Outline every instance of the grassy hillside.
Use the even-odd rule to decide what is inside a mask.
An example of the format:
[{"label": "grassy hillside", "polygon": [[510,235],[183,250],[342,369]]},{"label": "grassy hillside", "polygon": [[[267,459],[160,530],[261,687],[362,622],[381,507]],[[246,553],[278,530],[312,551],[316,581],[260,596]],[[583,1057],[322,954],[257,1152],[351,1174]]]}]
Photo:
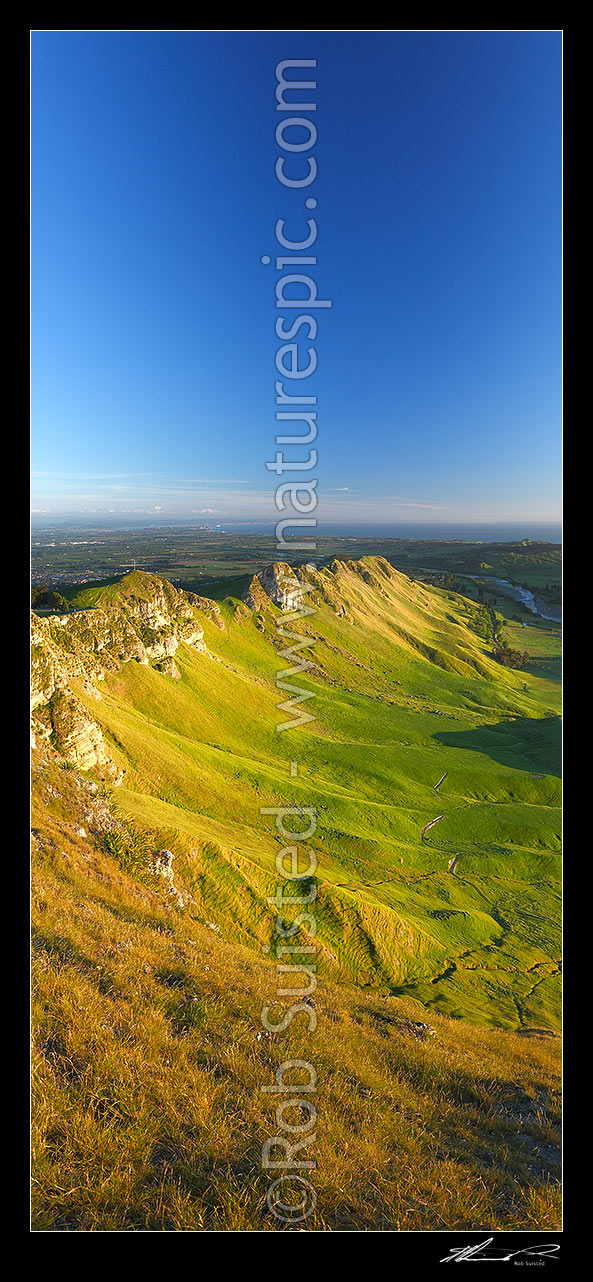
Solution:
[{"label": "grassy hillside", "polygon": [[[192,598],[207,651],[181,643],[175,653],[176,680],[149,662],[123,662],[92,689],[87,678],[72,676],[71,687],[97,725],[124,782],[114,789],[105,770],[81,775],[44,742],[34,757],[36,1035],[38,1228],[270,1228],[258,1155],[272,1124],[257,1092],[287,1050],[262,1030],[258,1012],[274,990],[277,937],[273,934],[278,834],[261,807],[292,805],[316,807],[318,830],[307,843],[317,854],[318,1027],[313,1039],[324,1099],[316,1182],[320,1204],[312,1228],[549,1228],[557,1226],[560,827],[559,822],[559,685],[556,673],[534,664],[519,672],[495,662],[491,640],[477,632],[474,601],[410,580],[377,557],[302,572],[312,614],[295,622],[262,597],[255,612],[241,601],[250,579],[236,579],[217,595],[221,613]],[[279,627],[310,636],[312,668],[292,680],[315,694],[304,706],[316,719],[281,733],[277,673],[290,667]],[[83,608],[149,600],[159,580],[137,573],[93,591]],[[148,869],[147,851],[171,850],[185,908],[176,908]],[[289,1037],[292,1056],[311,1054],[311,1041],[298,1031]]]},{"label": "grassy hillside", "polygon": [[[503,668],[491,658],[492,646],[471,629],[472,607],[465,599],[412,582],[392,570],[389,580],[363,559],[356,571],[344,563],[327,579],[317,613],[295,626],[316,639],[310,652],[317,666],[298,681],[315,692],[315,722],[279,735],[275,674],[287,664],[277,655],[277,608],[271,605],[260,618],[228,598],[222,604],[223,629],[201,614],[209,656],[180,647],[175,658],[182,678],[176,683],[152,668],[130,663],[105,678],[100,704],[80,690],[126,778],[117,795],[117,808],[136,822],[176,831],[194,853],[180,855],[187,881],[222,928],[239,932],[244,943],[264,938],[269,916],[265,901],[273,882],[274,828],[259,807],[288,804],[316,806],[320,819],[313,843],[318,853],[320,937],[328,974],[406,992],[447,1013],[502,1027],[557,1026],[559,973],[558,906],[560,868],[557,683],[539,674]],[[444,818],[421,840],[421,829],[440,813]],[[298,779],[288,779],[288,760],[298,761]],[[448,776],[437,794],[433,788],[446,770]]]}]

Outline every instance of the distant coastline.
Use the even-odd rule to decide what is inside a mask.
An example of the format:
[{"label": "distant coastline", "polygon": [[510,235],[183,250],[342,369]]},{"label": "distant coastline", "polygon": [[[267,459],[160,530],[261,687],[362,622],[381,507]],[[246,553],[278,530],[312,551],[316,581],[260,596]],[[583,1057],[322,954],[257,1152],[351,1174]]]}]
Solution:
[{"label": "distant coastline", "polygon": [[[318,522],[319,537],[327,536],[349,538],[408,539],[471,542],[514,542],[526,539],[545,542],[562,543],[562,526],[560,522],[459,523],[399,522],[380,524],[364,522],[359,523],[329,523]],[[262,533],[272,531],[275,526],[271,523],[222,523],[220,529],[230,533]]]},{"label": "distant coastline", "polygon": [[[562,540],[562,526],[560,522],[443,523],[439,522],[350,523],[318,522],[318,537],[398,539],[436,540],[458,542],[515,542],[526,539],[560,544]],[[230,521],[208,526],[181,516],[167,516],[156,521],[121,515],[96,513],[75,515],[47,515],[34,514],[32,521],[32,529],[72,531],[94,529],[118,530],[192,529],[198,532],[214,534],[235,533],[249,535],[274,534],[275,521]]]}]

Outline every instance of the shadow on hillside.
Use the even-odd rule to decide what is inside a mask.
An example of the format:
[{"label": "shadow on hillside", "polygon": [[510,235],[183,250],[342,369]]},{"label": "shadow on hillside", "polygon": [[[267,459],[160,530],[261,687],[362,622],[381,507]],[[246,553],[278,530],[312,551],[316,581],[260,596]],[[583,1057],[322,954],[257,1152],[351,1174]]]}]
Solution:
[{"label": "shadow on hillside", "polygon": [[219,602],[224,601],[227,597],[242,600],[244,593],[249,586],[253,577],[253,572],[239,575],[219,577],[210,579],[194,578],[181,579],[176,581],[178,586],[212,600]]},{"label": "shadow on hillside", "polygon": [[484,753],[502,765],[535,773],[561,775],[561,722],[559,717],[553,716],[547,718],[535,719],[521,717],[465,731],[442,731],[433,735],[436,740],[448,747]]}]

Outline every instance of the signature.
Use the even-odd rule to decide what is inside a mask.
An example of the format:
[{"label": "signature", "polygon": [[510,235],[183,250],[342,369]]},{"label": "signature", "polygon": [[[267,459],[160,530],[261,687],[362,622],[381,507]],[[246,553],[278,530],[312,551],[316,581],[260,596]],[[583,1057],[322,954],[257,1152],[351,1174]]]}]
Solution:
[{"label": "signature", "polygon": [[443,1258],[440,1262],[485,1261],[496,1261],[505,1262],[519,1256],[525,1256],[549,1258],[555,1258],[555,1253],[559,1252],[560,1248],[559,1244],[547,1243],[537,1244],[515,1251],[510,1251],[504,1247],[490,1247],[494,1239],[490,1237],[481,1243],[453,1249],[449,1255]]}]

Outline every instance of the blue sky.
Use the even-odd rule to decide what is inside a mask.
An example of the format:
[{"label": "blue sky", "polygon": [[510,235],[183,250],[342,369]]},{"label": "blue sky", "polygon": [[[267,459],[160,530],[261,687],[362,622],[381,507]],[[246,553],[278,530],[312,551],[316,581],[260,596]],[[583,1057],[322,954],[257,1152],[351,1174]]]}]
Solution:
[{"label": "blue sky", "polygon": [[[249,33],[37,32],[32,36],[32,399],[33,507],[43,513],[109,512],[186,516],[207,521],[274,519],[274,477],[264,466],[275,454],[276,267],[261,265],[261,255],[275,254],[275,219],[286,218],[288,235],[302,236],[305,195],[318,200],[315,280],[334,307],[318,312],[317,370],[305,389],[317,396],[319,521],[555,520],[560,512],[560,398],[561,38],[557,32]],[[284,189],[276,179],[275,65],[284,58],[315,58],[317,144],[318,177],[309,193]]]}]

